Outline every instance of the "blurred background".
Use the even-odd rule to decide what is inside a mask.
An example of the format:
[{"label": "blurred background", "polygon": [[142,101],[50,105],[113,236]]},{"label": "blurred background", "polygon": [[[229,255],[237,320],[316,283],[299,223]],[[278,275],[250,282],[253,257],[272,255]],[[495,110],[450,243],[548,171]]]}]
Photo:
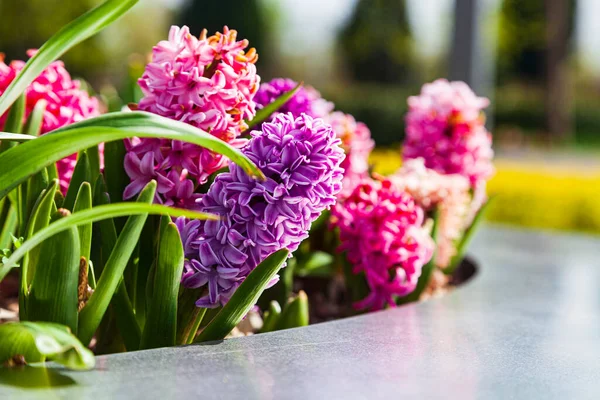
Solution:
[{"label": "blurred background", "polygon": [[[167,36],[170,24],[187,24],[196,35],[205,27],[212,33],[226,25],[237,30],[259,51],[258,71],[264,81],[277,77],[290,77],[314,86],[340,110],[351,114],[368,125],[377,144],[372,160],[376,170],[387,174],[399,166],[399,146],[403,136],[407,97],[418,93],[422,84],[440,77],[465,80],[477,93],[491,98],[487,122],[494,135],[497,171],[489,186],[489,193],[499,195],[488,216],[492,221],[542,228],[600,233],[600,51],[600,27],[596,17],[600,15],[600,0],[141,0],[132,12],[98,36],[70,51],[63,58],[72,74],[85,80],[111,104],[134,101],[139,95],[135,83],[154,44]],[[102,0],[0,0],[0,50],[8,60],[25,58],[26,49],[39,47],[53,32]]]}]

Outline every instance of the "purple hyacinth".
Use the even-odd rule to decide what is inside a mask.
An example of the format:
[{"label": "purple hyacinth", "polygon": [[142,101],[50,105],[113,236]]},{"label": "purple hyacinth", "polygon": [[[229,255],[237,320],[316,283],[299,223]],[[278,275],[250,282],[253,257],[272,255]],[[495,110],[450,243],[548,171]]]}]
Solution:
[{"label": "purple hyacinth", "polygon": [[264,182],[250,178],[238,165],[230,164],[229,171],[218,175],[200,202],[200,210],[222,216],[218,221],[196,221],[176,220],[185,246],[186,263],[182,283],[189,288],[208,287],[208,294],[199,299],[196,304],[200,307],[214,307],[227,302],[234,291],[255,267],[270,254],[282,248],[294,251],[307,236],[312,222],[325,210],[335,204],[337,195],[341,189],[343,170],[340,165],[344,158],[344,153],[331,126],[320,119],[315,119],[305,114],[297,118],[290,113],[278,115],[272,123],[264,123],[260,131],[253,131],[249,142],[243,151],[261,170],[267,178]]},{"label": "purple hyacinth", "polygon": [[[276,112],[272,115],[271,120],[277,115],[290,112],[295,117],[306,114],[314,118],[323,118],[333,110],[333,104],[323,99],[318,91],[309,86],[303,86]],[[298,83],[291,79],[283,78],[276,78],[261,85],[254,98],[257,108],[260,109],[273,102],[278,98],[296,87]]]}]

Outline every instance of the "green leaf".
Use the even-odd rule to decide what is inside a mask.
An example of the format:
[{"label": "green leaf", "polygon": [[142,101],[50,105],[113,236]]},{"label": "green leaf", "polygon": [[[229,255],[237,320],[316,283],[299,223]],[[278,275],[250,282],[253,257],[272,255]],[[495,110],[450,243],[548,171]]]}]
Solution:
[{"label": "green leaf", "polygon": [[127,351],[134,351],[139,349],[142,333],[140,327],[137,322],[129,296],[127,292],[126,285],[122,279],[111,301],[111,305],[116,321],[117,327],[123,339]]},{"label": "green leaf", "polygon": [[97,146],[93,146],[85,150],[87,154],[89,164],[90,176],[92,188],[95,183],[95,179],[99,176],[101,172],[100,167],[100,154],[98,144]]},{"label": "green leaf", "polygon": [[105,143],[105,153],[104,151],[105,163],[104,175],[106,182],[106,187],[111,202],[114,203],[122,201],[122,195],[126,187],[130,182],[130,180],[124,169],[124,159],[126,154],[126,150],[123,141],[115,141],[111,142]]},{"label": "green leaf", "polygon": [[[116,324],[124,343],[125,347],[128,351],[133,351],[139,349],[141,338],[141,331],[140,326],[137,322],[133,307],[123,280],[121,280],[117,290],[111,301],[112,309]],[[99,247],[101,258],[98,263],[98,276],[100,276],[104,266],[110,257],[117,242],[117,233],[113,219],[105,219],[97,223],[96,232],[97,238],[94,243]],[[100,175],[96,185],[96,202],[99,204],[110,204],[108,196],[103,190],[105,189],[103,180]],[[95,283],[94,288],[98,285]]]},{"label": "green leaf", "polygon": [[308,297],[304,291],[300,291],[297,297],[296,297],[287,303],[276,323],[274,330],[280,330],[293,328],[297,327],[308,326],[309,322],[309,308]]},{"label": "green leaf", "polygon": [[256,303],[258,299],[269,283],[276,275],[288,257],[290,252],[286,249],[281,249],[268,257],[254,269],[237,289],[232,296],[229,301],[197,337],[196,342],[200,342],[218,340],[224,339],[232,330],[244,317]]},{"label": "green leaf", "polygon": [[287,101],[291,99],[302,86],[304,83],[300,82],[292,89],[284,93],[272,102],[266,105],[264,108],[257,110],[255,117],[251,121],[247,122],[249,127],[247,131],[257,126],[267,120],[272,114],[280,109]]},{"label": "green leaf", "polygon": [[[74,204],[73,211],[75,213],[85,210],[88,210],[92,208],[92,189],[90,183],[84,181],[81,185]],[[78,230],[81,248],[81,252],[80,256],[85,258],[86,260],[90,260],[91,247],[92,243],[92,223],[90,223],[79,225]]]},{"label": "green leaf", "polygon": [[311,251],[306,259],[307,260],[299,260],[295,273],[298,276],[304,277],[309,276],[316,276],[327,277],[331,276],[333,272],[332,265],[334,261],[334,257],[329,253],[322,251]]},{"label": "green leaf", "polygon": [[17,227],[18,223],[18,215],[15,209],[7,198],[3,206],[4,207],[3,216],[1,220],[3,224],[0,228],[0,251],[6,248],[9,248],[11,241],[11,235],[16,232]]},{"label": "green leaf", "polygon": [[433,217],[433,223],[431,235],[434,241],[434,251],[429,262],[423,266],[420,277],[419,278],[415,290],[407,295],[396,299],[396,304],[401,305],[420,300],[421,295],[428,286],[432,275],[436,267],[436,261],[435,263],[437,249],[439,225],[439,220],[440,212],[439,208],[436,208]]},{"label": "green leaf", "polygon": [[268,310],[264,314],[263,322],[263,326],[259,332],[263,333],[274,331],[278,320],[281,315],[282,310],[280,304],[274,300],[270,302]]},{"label": "green leaf", "polygon": [[[27,315],[30,321],[43,321],[59,323],[68,326],[72,332],[77,332],[78,310],[78,289],[80,254],[80,246],[78,232],[74,226],[53,236],[42,243],[40,250],[40,263],[36,269],[27,301]],[[52,219],[60,219],[65,218],[71,213],[67,210],[61,208]]]},{"label": "green leaf", "polygon": [[177,344],[180,345],[191,344],[196,336],[201,323],[207,311],[206,308],[197,307],[195,303],[202,295],[204,288],[191,289],[180,286],[180,291],[177,310],[178,314],[177,325]]},{"label": "green leaf", "polygon": [[76,19],[63,27],[41,46],[34,56],[30,59],[4,92],[0,99],[0,115],[4,114],[31,82],[35,80],[49,64],[57,59],[71,48],[97,33],[117,19],[133,6],[139,0],[109,0],[99,6]]},{"label": "green leaf", "polygon": [[[17,101],[8,113],[4,126],[5,130],[12,133],[19,134],[22,132],[23,124],[23,120],[25,112],[25,94],[19,96]],[[8,140],[0,142],[0,153],[1,153],[15,146],[17,144],[13,141]],[[0,117],[1,115],[4,113],[0,113]]]},{"label": "green leaf", "polygon": [[39,136],[41,132],[42,128],[43,119],[47,104],[45,100],[38,100],[33,109],[29,117],[25,126],[24,131],[27,135],[34,136]]},{"label": "green leaf", "polygon": [[49,186],[50,182],[47,170],[45,169],[34,175],[27,181],[26,196],[26,201],[25,218],[28,225],[32,215],[33,209],[41,194]]},{"label": "green leaf", "polygon": [[[28,223],[26,239],[30,238],[38,231],[48,226],[50,222],[51,216],[54,211],[54,195],[59,186],[58,180],[53,180],[48,187],[42,191],[32,209],[31,216]],[[29,295],[29,286],[35,273],[35,270],[39,262],[41,247],[38,246],[27,253],[23,260],[21,274],[21,283],[19,297],[20,306],[19,310],[20,320],[27,320],[27,315],[26,311],[27,305],[27,299]]]},{"label": "green leaf", "polygon": [[146,137],[171,139],[192,143],[206,148],[226,156],[241,167],[249,174],[260,178],[264,177],[261,171],[242,153],[225,142],[212,135],[183,122],[176,121],[145,112],[129,112],[125,113],[113,113],[75,123],[41,136],[34,140],[27,142],[0,154],[0,163],[3,167],[0,173],[0,199],[29,177],[48,165],[79,151],[101,143],[135,137]]},{"label": "green leaf", "polygon": [[56,362],[74,370],[87,370],[95,367],[95,359],[93,353],[82,345],[66,326],[52,323],[34,322],[14,322],[0,325],[0,364],[7,362],[17,356],[22,356],[27,363],[43,362],[47,360]]},{"label": "green leaf", "polygon": [[[97,283],[96,289],[86,305],[81,311],[80,316],[80,331],[78,336],[82,342],[86,344],[90,342],[104,315],[113,296],[121,281],[128,262],[136,246],[143,227],[147,217],[148,213],[130,216],[127,221],[117,240],[109,258]],[[137,202],[151,205],[155,195],[157,185],[155,181],[151,181],[142,191],[138,197]]]},{"label": "green leaf", "polygon": [[492,196],[487,201],[477,212],[470,226],[465,231],[463,236],[457,246],[456,253],[452,259],[449,267],[443,270],[445,274],[449,275],[453,274],[464,258],[469,245],[475,234],[484,220],[487,211],[494,200],[496,196]]},{"label": "green leaf", "polygon": [[161,224],[166,225],[161,234],[158,250],[158,255],[155,272],[153,296],[150,304],[142,338],[141,347],[143,349],[176,346],[177,326],[177,307],[179,287],[183,270],[184,258],[183,247],[177,226],[167,217],[163,217]]},{"label": "green leaf", "polygon": [[23,134],[4,132],[0,132],[0,141],[6,140],[4,141],[23,142],[30,141],[36,139],[36,138],[27,134]]},{"label": "green leaf", "polygon": [[92,183],[91,170],[87,151],[83,150],[78,154],[78,159],[72,175],[62,208],[72,211],[74,206],[77,195],[81,185],[85,182]]},{"label": "green leaf", "polygon": [[183,216],[192,219],[219,219],[215,215],[174,208],[156,204],[146,204],[129,202],[127,203],[120,203],[98,206],[88,210],[80,211],[51,224],[47,227],[41,230],[28,240],[8,258],[4,264],[0,264],[0,281],[4,278],[10,269],[16,266],[16,264],[23,256],[45,240],[54,235],[71,227],[107,219],[125,216],[146,214],[163,215],[169,215],[175,217]]}]

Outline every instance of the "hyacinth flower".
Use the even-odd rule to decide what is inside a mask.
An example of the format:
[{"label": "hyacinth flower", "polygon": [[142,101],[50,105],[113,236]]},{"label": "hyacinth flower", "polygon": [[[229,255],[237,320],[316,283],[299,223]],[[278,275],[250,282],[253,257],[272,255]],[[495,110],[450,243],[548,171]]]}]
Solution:
[{"label": "hyacinth flower", "polygon": [[346,154],[346,158],[342,164],[344,171],[344,175],[343,186],[341,194],[342,198],[350,194],[353,190],[361,181],[369,175],[369,166],[368,162],[369,156],[375,145],[374,141],[371,138],[371,133],[367,126],[363,123],[356,121],[353,116],[340,112],[334,112],[327,116],[326,121],[332,125],[333,129],[337,136],[342,142],[342,146]]},{"label": "hyacinth flower", "polygon": [[[273,120],[279,113],[290,113],[296,117],[305,114],[315,118],[325,118],[333,109],[333,104],[323,99],[317,90],[309,86],[301,86],[290,99],[279,108],[279,110],[271,115],[270,120]],[[268,82],[262,83],[254,99],[257,109],[261,109],[273,102],[286,93],[294,89],[299,84],[292,79],[284,78],[275,78]]]},{"label": "hyacinth flower", "polygon": [[438,224],[435,260],[438,267],[445,268],[449,266],[452,258],[456,253],[456,243],[462,236],[466,227],[470,224],[469,217],[471,203],[470,184],[468,179],[458,174],[442,174],[426,167],[422,158],[407,160],[397,172],[389,177],[397,189],[409,193],[426,212],[433,213],[437,208],[438,212]]},{"label": "hyacinth flower", "polygon": [[[87,92],[81,89],[81,82],[73,80],[61,61],[54,61],[25,89],[25,118],[28,118],[36,105],[43,101],[45,105],[40,134],[44,134],[62,127],[100,114],[100,106],[97,99],[89,96]],[[6,89],[25,65],[25,61],[15,60],[8,65],[4,63],[4,55],[0,53],[0,96]],[[58,174],[60,180],[61,190],[65,193],[68,187],[76,162],[77,155],[74,154],[57,162]],[[7,113],[0,117],[0,130],[2,130],[7,117]],[[29,50],[27,54],[31,57],[35,54],[37,50]]]},{"label": "hyacinth flower", "polygon": [[210,308],[225,304],[236,289],[254,268],[271,253],[284,248],[293,252],[307,236],[312,222],[325,210],[334,205],[342,184],[343,170],[340,166],[344,158],[344,153],[332,128],[321,119],[315,119],[305,114],[296,118],[290,113],[278,115],[272,122],[263,124],[260,131],[253,131],[249,142],[243,150],[244,154],[260,168],[266,177],[265,182],[251,178],[235,164],[230,164],[229,171],[219,174],[199,203],[199,210],[221,216],[218,221],[193,221],[177,220],[185,250],[186,261],[182,282],[185,287],[192,288],[206,287],[208,292],[197,301],[196,306]]},{"label": "hyacinth flower", "polygon": [[492,165],[493,151],[491,147],[491,134],[485,129],[482,109],[488,106],[490,100],[478,96],[463,82],[449,82],[443,78],[430,83],[424,85],[419,96],[411,96],[408,100],[409,109],[406,118],[406,136],[403,147],[403,159],[423,158],[426,167],[443,174],[458,174],[468,178],[473,188],[484,186],[495,170]]},{"label": "hyacinth flower", "polygon": [[[258,57],[254,48],[248,49],[247,39],[237,40],[237,32],[225,27],[222,33],[218,32],[211,36],[204,30],[198,38],[192,35],[186,26],[181,27],[172,26],[167,40],[161,41],[153,49],[152,58],[138,82],[144,96],[138,105],[138,109],[187,123],[204,130],[238,148],[243,146],[247,140],[239,139],[240,134],[248,128],[245,121],[252,119],[256,111],[253,99],[258,89],[260,81],[255,65]],[[169,140],[139,139],[128,142],[125,169],[132,181],[123,194],[125,200],[137,195],[145,183],[155,178],[159,184],[156,201],[167,204],[193,204],[194,199],[189,189],[205,183],[210,175],[227,165],[227,158],[201,147]]]},{"label": "hyacinth flower", "polygon": [[368,296],[354,304],[355,309],[379,310],[387,306],[394,307],[398,297],[405,296],[415,290],[423,267],[432,257],[434,244],[427,228],[424,227],[424,211],[409,194],[400,190],[388,179],[364,179],[344,201],[337,204],[332,210],[332,225],[339,229],[340,246],[339,250],[345,252],[355,274],[363,274],[369,289]]}]

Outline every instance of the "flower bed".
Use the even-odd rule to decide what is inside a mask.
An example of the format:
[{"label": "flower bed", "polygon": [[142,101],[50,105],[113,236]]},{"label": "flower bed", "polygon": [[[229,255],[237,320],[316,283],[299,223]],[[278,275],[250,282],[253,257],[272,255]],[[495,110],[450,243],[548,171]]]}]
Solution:
[{"label": "flower bed", "polygon": [[167,39],[157,43],[138,83],[144,96],[118,113],[99,114],[99,103],[86,95],[56,59],[69,48],[121,15],[137,1],[110,0],[57,33],[25,63],[2,64],[0,111],[4,123],[0,147],[0,214],[2,257],[0,277],[18,279],[19,322],[0,325],[0,361],[11,365],[50,359],[76,369],[91,368],[95,362],[91,352],[108,353],[163,347],[222,339],[258,312],[263,318],[262,326],[248,329],[253,333],[303,326],[310,322],[310,301],[319,295],[303,285],[315,277],[342,286],[345,297],[342,315],[373,311],[404,304],[449,288],[487,204],[486,183],[493,173],[491,135],[485,128],[483,111],[489,100],[476,96],[466,84],[442,79],[425,85],[419,95],[410,97],[402,167],[387,177],[372,173],[367,159],[374,146],[368,127],[337,110],[313,88],[284,78],[261,84],[256,68],[257,51],[228,27],[209,36],[206,30],[195,38],[186,27],[172,27]]}]

